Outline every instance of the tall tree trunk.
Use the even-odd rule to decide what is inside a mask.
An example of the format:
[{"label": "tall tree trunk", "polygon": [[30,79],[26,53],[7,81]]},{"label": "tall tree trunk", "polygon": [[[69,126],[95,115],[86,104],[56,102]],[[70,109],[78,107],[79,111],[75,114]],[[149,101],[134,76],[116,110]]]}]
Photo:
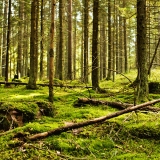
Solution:
[{"label": "tall tree trunk", "polygon": [[27,87],[29,89],[37,89],[37,85],[36,85],[38,66],[37,67],[38,55],[38,50],[36,49],[38,49],[37,45],[38,47],[38,41],[37,43],[38,37],[38,29],[37,31],[38,26],[36,25],[38,25],[37,20],[38,22],[38,0],[33,0],[31,6],[31,29],[30,46],[30,72],[29,81]]},{"label": "tall tree trunk", "polygon": [[99,0],[94,0],[93,3],[93,26],[92,41],[92,86],[94,90],[99,90],[99,72],[98,65],[99,67],[98,62],[98,22],[99,10],[98,12],[99,8]]},{"label": "tall tree trunk", "polygon": [[146,53],[146,0],[137,0],[137,51],[138,69],[138,78],[137,95],[137,101],[140,102],[146,101],[148,98],[148,76],[147,63],[147,59],[148,57]]},{"label": "tall tree trunk", "polygon": [[111,33],[111,0],[108,0],[108,69],[107,80],[111,80],[111,76],[112,64],[112,49],[111,36],[112,36]]},{"label": "tall tree trunk", "polygon": [[89,17],[88,19],[89,15],[89,0],[86,1],[86,0],[83,1],[84,5],[84,31],[83,29],[84,33],[84,49],[83,47],[84,51],[84,59],[83,57],[84,62],[83,60],[84,66],[84,73],[83,71],[84,75],[84,82],[87,83],[88,83],[88,40],[89,24]]},{"label": "tall tree trunk", "polygon": [[5,77],[5,73],[6,63],[6,50],[7,46],[6,48],[7,43],[6,45],[7,31],[7,26],[6,28],[7,24],[7,16],[8,4],[8,0],[4,0],[4,6],[3,21],[3,41],[2,56],[2,76]]},{"label": "tall tree trunk", "polygon": [[11,0],[9,0],[8,15],[8,21],[7,36],[7,41],[6,56],[6,62],[5,77],[5,81],[8,82],[8,78],[9,64],[9,56],[10,42],[10,37],[11,23]]},{"label": "tall tree trunk", "polygon": [[103,36],[102,53],[103,51],[103,66],[102,64],[103,68],[103,77],[101,78],[106,78],[106,53],[107,55],[106,51],[107,52],[106,48],[107,50],[106,45],[107,45],[106,42],[106,12],[105,15],[103,17],[103,22],[102,27],[103,33],[102,37]]},{"label": "tall tree trunk", "polygon": [[54,19],[55,13],[55,0],[52,0],[51,7],[51,21],[50,36],[50,49],[49,53],[50,57],[49,63],[50,65],[49,69],[50,67],[49,74],[49,100],[52,104],[53,102],[53,86],[54,70],[54,21],[55,17]]},{"label": "tall tree trunk", "polygon": [[63,72],[63,67],[64,51],[64,19],[63,21],[64,15],[64,0],[59,0],[59,50],[58,54],[59,52],[58,58],[59,56],[58,66],[59,74],[58,72],[59,76],[59,79],[62,80],[64,79],[63,73],[64,71]]},{"label": "tall tree trunk", "polygon": [[76,56],[77,58],[76,54],[77,56],[76,50],[77,52],[76,48],[77,44],[77,12],[75,8],[75,13],[74,18],[75,16],[74,21],[74,36],[73,40],[74,38],[73,49],[73,79],[75,80],[77,76],[76,67],[77,69],[76,65],[77,67],[76,62]]},{"label": "tall tree trunk", "polygon": [[[2,40],[3,40],[3,36],[2,32],[3,34],[3,30],[4,29],[0,28],[0,66],[2,69],[2,53],[3,49],[2,51],[3,47]],[[0,13],[1,17],[0,15],[1,19],[3,15],[3,9],[2,11],[3,5],[3,0],[2,1],[0,5]],[[3,22],[1,20],[0,22],[0,26],[3,26]],[[0,77],[2,77],[2,70],[0,70]]]},{"label": "tall tree trunk", "polygon": [[[124,53],[123,55],[124,48],[123,50],[124,46],[123,48],[123,40],[124,40],[123,36],[124,38],[123,33],[123,19],[121,14],[120,12],[119,19],[119,67],[118,65],[119,69],[119,72],[122,73],[124,72]],[[122,3],[120,0],[119,3],[120,7],[124,7],[122,5]]]},{"label": "tall tree trunk", "polygon": [[40,57],[40,80],[42,80],[44,73],[43,66],[44,52],[44,17],[43,19],[44,15],[44,0],[41,0],[41,37],[40,46],[41,50]]},{"label": "tall tree trunk", "polygon": [[16,73],[20,79],[21,75],[22,77],[22,63],[23,47],[23,24],[22,26],[23,22],[23,13],[21,12],[25,12],[23,10],[23,1],[19,0],[19,15],[18,30],[18,48],[17,63],[17,69]]},{"label": "tall tree trunk", "polygon": [[[125,66],[124,64],[125,73],[129,72],[128,71],[128,61],[127,48],[127,28],[126,17],[123,17],[123,26],[124,30],[123,28],[124,32],[124,52]],[[126,6],[126,0],[123,0],[123,8],[127,7]]]},{"label": "tall tree trunk", "polygon": [[73,56],[72,51],[72,0],[68,0],[68,68],[67,79],[72,80],[73,76],[72,78],[72,69],[73,71],[72,66],[72,58],[73,60],[72,54]]}]

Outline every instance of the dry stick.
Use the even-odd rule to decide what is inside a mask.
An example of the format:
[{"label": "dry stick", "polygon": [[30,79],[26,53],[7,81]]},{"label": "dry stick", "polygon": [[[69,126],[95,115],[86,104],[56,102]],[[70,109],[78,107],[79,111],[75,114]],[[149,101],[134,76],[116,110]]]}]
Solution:
[{"label": "dry stick", "polygon": [[148,76],[150,74],[151,68],[155,57],[157,53],[158,47],[160,43],[160,39],[159,37],[158,42],[156,46],[154,54],[150,63],[148,71]]},{"label": "dry stick", "polygon": [[51,135],[58,135],[64,132],[74,129],[90,125],[98,123],[103,122],[108,119],[110,119],[116,117],[117,117],[126,113],[128,113],[147,106],[150,105],[160,102],[160,99],[155,100],[151,101],[141,104],[131,107],[125,109],[108,115],[102,117],[96,118],[92,120],[84,121],[85,122],[76,123],[69,125],[54,129],[55,130],[51,130],[47,132],[40,133],[27,137],[28,140],[33,140],[31,141],[38,139],[47,137]]}]

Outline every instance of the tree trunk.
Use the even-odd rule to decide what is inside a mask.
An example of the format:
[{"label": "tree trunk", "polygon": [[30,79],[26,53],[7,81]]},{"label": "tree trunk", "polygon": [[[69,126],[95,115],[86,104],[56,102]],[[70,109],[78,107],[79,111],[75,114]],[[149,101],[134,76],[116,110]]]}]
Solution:
[{"label": "tree trunk", "polygon": [[44,52],[44,17],[43,19],[44,15],[44,0],[41,0],[41,39],[40,44],[41,48],[40,55],[40,80],[42,80],[44,73],[43,67],[45,66],[43,66]]},{"label": "tree trunk", "polygon": [[[125,61],[124,68],[126,74],[128,71],[128,61],[127,48],[127,28],[126,17],[123,17],[123,23],[124,37],[124,63]],[[127,7],[126,6],[126,0],[123,0],[123,8]]]},{"label": "tree trunk", "polygon": [[83,75],[84,79],[84,82],[87,83],[88,83],[88,40],[89,24],[89,0],[84,0],[83,4],[84,2],[84,31],[83,29],[84,33],[84,49],[83,47],[84,51],[84,59],[83,57],[84,62],[83,60],[84,66],[84,77]]},{"label": "tree trunk", "polygon": [[73,58],[72,55],[73,55],[72,52],[72,0],[68,0],[68,68],[67,79],[72,80],[73,76],[72,78],[72,70],[73,72],[72,63]]},{"label": "tree trunk", "polygon": [[108,69],[107,80],[111,80],[111,76],[112,64],[112,50],[111,35],[111,0],[108,0]]},{"label": "tree trunk", "polygon": [[52,0],[51,13],[51,21],[50,36],[50,49],[49,53],[50,55],[50,59],[49,63],[50,61],[50,65],[49,69],[50,67],[49,74],[49,100],[52,104],[53,102],[53,86],[54,70],[54,26],[55,28],[54,24],[54,21],[55,17],[54,19],[55,13],[55,0]]},{"label": "tree trunk", "polygon": [[98,22],[99,10],[98,12],[99,8],[99,0],[94,0],[93,3],[93,26],[92,41],[92,85],[94,90],[99,90],[99,71],[98,66],[99,68],[98,61]]},{"label": "tree trunk", "polygon": [[4,6],[3,21],[3,41],[2,56],[2,76],[5,77],[5,73],[6,63],[6,50],[7,46],[6,48],[7,42],[6,44],[7,32],[7,26],[6,28],[7,24],[7,16],[8,4],[8,0],[4,0]]},{"label": "tree trunk", "polygon": [[37,67],[38,55],[38,41],[37,43],[38,37],[37,38],[38,34],[38,28],[37,24],[38,26],[37,20],[38,22],[38,0],[33,0],[31,6],[31,29],[30,46],[30,66],[29,81],[27,87],[29,89],[37,89],[36,83],[37,77],[38,65]]},{"label": "tree trunk", "polygon": [[10,42],[10,38],[11,24],[11,0],[9,0],[8,15],[8,21],[7,36],[7,41],[6,56],[6,61],[5,76],[5,81],[8,82],[8,78],[9,64],[9,56]]},{"label": "tree trunk", "polygon": [[58,73],[60,81],[61,80],[65,79],[64,78],[64,76],[63,73],[64,75],[63,67],[64,51],[64,19],[63,21],[64,15],[64,0],[59,0],[59,50],[58,54],[59,52],[58,59],[59,57],[58,65],[58,69],[59,73]]},{"label": "tree trunk", "polygon": [[24,13],[23,6],[23,2],[20,0],[19,1],[19,15],[18,30],[18,48],[17,63],[17,69],[16,73],[18,76],[18,78],[21,78],[22,74],[22,65],[23,59],[22,61],[23,49],[23,24],[22,26],[23,22],[23,11]]},{"label": "tree trunk", "polygon": [[137,95],[137,102],[141,102],[140,103],[148,100],[149,89],[148,88],[148,76],[147,59],[148,57],[146,53],[146,0],[137,0],[137,51],[138,69],[138,78]]}]

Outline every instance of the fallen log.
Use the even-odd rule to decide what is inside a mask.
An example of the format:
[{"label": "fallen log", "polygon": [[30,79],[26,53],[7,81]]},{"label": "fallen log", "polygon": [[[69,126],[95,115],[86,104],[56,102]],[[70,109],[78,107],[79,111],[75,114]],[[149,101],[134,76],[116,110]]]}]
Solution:
[{"label": "fallen log", "polygon": [[[120,110],[125,109],[128,107],[130,107],[134,106],[133,104],[125,103],[117,102],[113,102],[101,100],[90,99],[86,98],[77,98],[79,99],[75,102],[74,106],[77,107],[81,106],[85,104],[98,105],[105,105],[110,106],[112,107]],[[143,110],[152,111],[152,112],[156,112],[160,111],[160,108],[156,108],[151,106],[146,106],[148,107],[143,108]]]},{"label": "fallen log", "polygon": [[75,102],[74,106],[77,107],[85,105],[84,104],[99,105],[106,105],[111,106],[120,110],[125,109],[125,108],[133,106],[133,104],[124,103],[118,102],[114,102],[101,100],[97,100],[88,98],[77,98],[79,99]]},{"label": "fallen log", "polygon": [[[64,88],[62,87],[67,88],[85,88],[89,89],[93,87],[92,86],[88,86],[76,85],[67,85],[59,84],[55,84],[52,86],[57,87]],[[1,80],[0,85],[2,84],[9,85],[16,85],[14,86],[21,85],[28,85],[28,83],[22,82],[7,82],[3,81],[3,83]],[[50,85],[47,83],[39,83],[36,85],[44,87],[48,87]]]},{"label": "fallen log", "polygon": [[57,128],[56,129],[41,133],[40,133],[27,137],[27,140],[33,141],[39,139],[40,139],[53,135],[58,135],[64,132],[74,129],[90,125],[103,122],[109,119],[120,116],[121,115],[134,111],[135,111],[144,107],[155,104],[156,103],[160,102],[160,99],[155,100],[151,101],[145,103],[130,107],[127,108],[117,112],[101,117],[86,121],[78,123],[76,123],[65,126]]}]

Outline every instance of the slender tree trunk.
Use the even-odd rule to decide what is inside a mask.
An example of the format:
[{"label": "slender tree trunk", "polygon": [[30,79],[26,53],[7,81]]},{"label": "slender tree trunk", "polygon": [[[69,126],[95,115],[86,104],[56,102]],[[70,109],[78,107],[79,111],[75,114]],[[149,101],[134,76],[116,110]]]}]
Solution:
[{"label": "slender tree trunk", "polygon": [[92,41],[92,86],[94,90],[99,90],[99,70],[98,65],[99,67],[98,62],[98,22],[99,10],[98,12],[99,8],[99,0],[94,0],[93,3],[93,26]]},{"label": "slender tree trunk", "polygon": [[44,17],[43,19],[44,15],[44,0],[41,0],[41,39],[40,44],[41,48],[40,59],[40,80],[42,80],[44,73],[43,66],[44,52]]},{"label": "slender tree trunk", "polygon": [[20,0],[19,1],[19,17],[18,28],[19,26],[18,31],[18,48],[17,63],[17,69],[16,73],[18,76],[19,79],[22,75],[22,64],[23,60],[22,62],[23,48],[23,24],[22,26],[23,20],[23,12],[22,14],[23,10],[23,2]]},{"label": "slender tree trunk", "polygon": [[108,69],[107,80],[111,80],[111,76],[112,64],[112,49],[111,36],[112,36],[111,33],[111,0],[108,0]]},{"label": "slender tree trunk", "polygon": [[84,49],[83,47],[84,51],[84,60],[83,58],[84,62],[83,62],[84,64],[84,82],[87,83],[88,83],[88,40],[89,24],[89,0],[84,0],[84,31],[83,29],[84,33]]},{"label": "slender tree trunk", "polygon": [[102,46],[103,58],[103,66],[102,64],[103,68],[103,70],[102,68],[103,72],[103,77],[101,78],[106,78],[106,56],[107,52],[106,54],[107,51],[106,44],[107,46],[106,41],[106,12],[103,17],[103,22],[102,27],[103,33],[102,37],[103,35],[103,42]]},{"label": "slender tree trunk", "polygon": [[[2,69],[2,56],[3,46],[2,41],[3,43],[3,36],[2,32],[3,34],[3,30],[4,29],[0,28],[0,66]],[[2,18],[3,13],[3,9],[2,11],[3,5],[3,0],[2,1],[0,5],[0,14]],[[0,22],[0,26],[3,26],[3,22],[1,20]],[[2,77],[2,70],[0,70],[0,77]]]},{"label": "slender tree trunk", "polygon": [[72,63],[73,58],[72,55],[73,55],[72,50],[72,0],[68,0],[68,68],[67,79],[72,80],[73,76],[72,78],[72,70],[73,72]]},{"label": "slender tree trunk", "polygon": [[7,33],[7,41],[6,56],[6,62],[5,77],[5,81],[8,82],[8,78],[9,66],[9,56],[10,42],[10,38],[11,24],[11,19],[10,21],[11,17],[11,0],[9,0],[8,15],[8,26],[7,30],[8,28]]},{"label": "slender tree trunk", "polygon": [[76,65],[77,67],[76,62],[76,56],[77,58],[76,54],[77,55],[76,51],[78,50],[76,49],[77,43],[77,13],[75,10],[75,14],[74,18],[75,16],[74,21],[74,36],[73,40],[74,38],[73,49],[73,79],[76,79],[77,76],[76,67],[77,69]]},{"label": "slender tree trunk", "polygon": [[37,77],[38,65],[37,67],[38,55],[38,50],[36,49],[38,49],[37,45],[38,46],[37,42],[38,38],[37,35],[38,37],[38,29],[37,31],[38,26],[36,25],[38,25],[37,20],[38,22],[38,0],[33,0],[31,6],[31,29],[30,46],[30,72],[29,81],[27,87],[29,89],[37,89],[36,83]]},{"label": "slender tree trunk", "polygon": [[59,52],[58,58],[59,56],[58,66],[59,74],[58,72],[59,76],[59,79],[62,80],[64,79],[63,73],[64,71],[63,72],[63,67],[64,51],[64,32],[63,34],[64,30],[63,32],[64,28],[64,19],[63,21],[64,15],[64,0],[59,0],[59,50],[58,54]]},{"label": "slender tree trunk", "polygon": [[6,63],[6,50],[7,46],[6,48],[7,43],[6,45],[7,31],[7,16],[8,4],[8,0],[4,0],[4,11],[3,15],[4,13],[3,17],[4,21],[3,19],[3,41],[2,56],[2,76],[5,77],[5,73]]},{"label": "slender tree trunk", "polygon": [[50,36],[50,49],[49,53],[50,57],[49,63],[50,61],[50,65],[49,69],[50,67],[49,74],[49,100],[52,104],[53,102],[53,86],[54,70],[54,26],[55,28],[54,24],[54,21],[55,17],[54,19],[55,13],[55,0],[52,0],[51,13],[51,21]]},{"label": "slender tree trunk", "polygon": [[[123,24],[124,30],[123,28],[124,32],[124,52],[125,66],[124,64],[125,73],[129,72],[128,71],[128,60],[127,47],[127,28],[126,17],[123,17]],[[127,7],[126,6],[126,0],[123,0],[123,8]]]},{"label": "slender tree trunk", "polygon": [[137,95],[137,100],[138,102],[142,102],[148,100],[148,93],[149,95],[148,86],[148,76],[147,59],[148,57],[146,53],[146,0],[137,0],[137,51],[138,69],[138,78]]}]

